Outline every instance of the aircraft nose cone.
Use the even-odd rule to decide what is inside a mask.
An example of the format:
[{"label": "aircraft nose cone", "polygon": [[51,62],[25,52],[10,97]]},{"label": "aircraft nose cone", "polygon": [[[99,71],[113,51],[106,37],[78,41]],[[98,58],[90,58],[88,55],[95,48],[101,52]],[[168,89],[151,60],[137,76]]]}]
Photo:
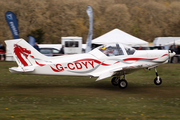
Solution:
[{"label": "aircraft nose cone", "polygon": [[177,53],[173,52],[171,53],[169,53],[169,57],[171,58],[172,57]]}]

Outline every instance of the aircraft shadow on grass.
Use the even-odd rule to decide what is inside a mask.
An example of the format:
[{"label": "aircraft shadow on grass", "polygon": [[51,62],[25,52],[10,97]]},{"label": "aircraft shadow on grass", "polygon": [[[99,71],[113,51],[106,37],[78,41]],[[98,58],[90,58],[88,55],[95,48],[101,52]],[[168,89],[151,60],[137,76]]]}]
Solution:
[{"label": "aircraft shadow on grass", "polygon": [[[53,84],[37,83],[36,84],[34,83],[24,84],[26,83],[22,84],[14,84],[7,86],[7,87],[15,89],[51,89],[55,88],[59,89],[63,88],[72,89],[72,90],[77,88],[88,89],[98,89],[112,91],[117,91],[119,90],[117,86],[117,89],[113,86],[109,84],[109,81],[100,81],[98,82],[84,83],[82,82],[77,85],[72,84],[66,85],[68,84],[61,84],[57,85]],[[128,86],[130,87],[126,90],[122,89],[122,91],[127,92],[135,91],[145,89],[158,88],[155,86],[150,85],[152,84],[146,84],[144,85],[136,83],[132,83]],[[142,90],[141,92],[143,92]]]}]

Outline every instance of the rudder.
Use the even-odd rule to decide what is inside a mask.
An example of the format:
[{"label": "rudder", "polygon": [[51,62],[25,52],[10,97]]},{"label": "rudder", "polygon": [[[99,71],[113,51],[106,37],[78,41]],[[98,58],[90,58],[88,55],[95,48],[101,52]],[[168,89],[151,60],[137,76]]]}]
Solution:
[{"label": "rudder", "polygon": [[12,54],[17,63],[19,67],[24,68],[22,67],[33,66],[35,64],[37,64],[36,58],[37,59],[47,60],[47,56],[46,56],[42,54],[38,51],[32,46],[23,39],[16,39],[14,40],[7,40],[4,42],[8,45],[7,46]]}]

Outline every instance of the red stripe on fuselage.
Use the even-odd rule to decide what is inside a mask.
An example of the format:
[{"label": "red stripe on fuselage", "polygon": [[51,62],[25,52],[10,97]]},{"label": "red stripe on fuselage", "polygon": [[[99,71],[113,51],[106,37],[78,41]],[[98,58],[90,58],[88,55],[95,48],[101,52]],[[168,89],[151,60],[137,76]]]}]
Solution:
[{"label": "red stripe on fuselage", "polygon": [[167,55],[169,54],[165,54],[160,57],[168,56]]},{"label": "red stripe on fuselage", "polygon": [[41,64],[36,61],[35,61],[37,65],[41,66],[45,66],[45,64]]},{"label": "red stripe on fuselage", "polygon": [[[127,58],[122,60],[127,61],[132,61],[145,60],[152,60],[150,61],[155,60],[159,58],[154,58],[150,59],[146,58]],[[168,56],[167,55],[169,54],[165,54],[160,57]]]},{"label": "red stripe on fuselage", "polygon": [[123,61],[132,61],[145,60],[152,60],[150,61],[157,59],[157,58],[150,59],[144,58],[125,58],[127,59],[123,59]]}]

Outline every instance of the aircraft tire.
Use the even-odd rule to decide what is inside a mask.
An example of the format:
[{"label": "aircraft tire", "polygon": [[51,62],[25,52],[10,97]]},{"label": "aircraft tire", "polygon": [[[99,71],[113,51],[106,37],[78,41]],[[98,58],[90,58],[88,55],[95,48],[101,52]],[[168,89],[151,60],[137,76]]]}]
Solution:
[{"label": "aircraft tire", "polygon": [[162,83],[162,79],[160,77],[158,82],[157,76],[154,80],[154,84],[156,85],[160,85]]},{"label": "aircraft tire", "polygon": [[113,86],[117,86],[119,81],[120,80],[116,77],[113,77],[111,80],[111,82]]},{"label": "aircraft tire", "polygon": [[118,86],[122,89],[124,89],[128,86],[128,82],[124,79],[120,79],[122,80],[119,80]]}]

